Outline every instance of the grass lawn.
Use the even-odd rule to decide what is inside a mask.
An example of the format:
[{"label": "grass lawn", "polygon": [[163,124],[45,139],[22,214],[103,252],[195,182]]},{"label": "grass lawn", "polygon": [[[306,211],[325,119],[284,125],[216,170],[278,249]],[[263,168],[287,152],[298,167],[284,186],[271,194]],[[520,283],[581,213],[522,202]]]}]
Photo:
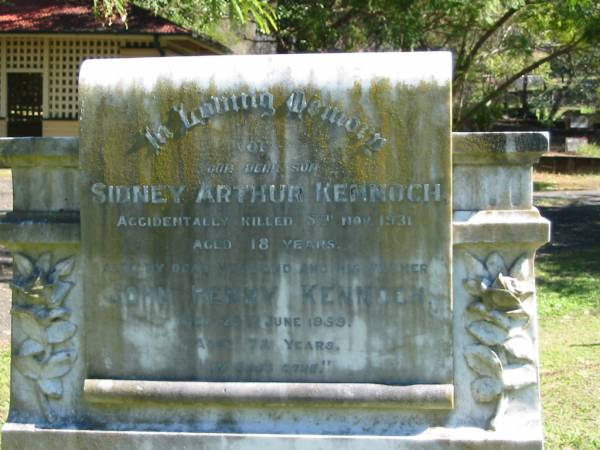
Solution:
[{"label": "grass lawn", "polygon": [[542,255],[536,262],[539,310],[541,362],[541,385],[546,445],[548,449],[600,449],[600,410],[597,403],[600,398],[600,247],[576,252],[570,251],[549,255]]},{"label": "grass lawn", "polygon": [[10,348],[7,346],[0,346],[0,419],[2,424],[4,423],[8,413],[9,399],[9,391],[10,359]]},{"label": "grass lawn", "polygon": [[579,314],[542,318],[540,330],[541,354],[541,374],[542,398],[546,449],[600,449],[600,411],[598,407],[600,396],[600,315],[583,312]]},{"label": "grass lawn", "polygon": [[[9,405],[10,361],[10,347],[8,346],[0,345],[0,426],[4,424],[7,418]],[[1,447],[1,435],[0,437],[0,449]]]},{"label": "grass lawn", "polygon": [[593,144],[587,144],[577,149],[576,153],[578,154],[587,156],[592,157],[600,157],[600,146]]},{"label": "grass lawn", "polygon": [[600,190],[600,174],[586,175],[580,175],[574,174],[570,175],[539,172],[534,172],[534,189],[537,191],[575,190]]}]

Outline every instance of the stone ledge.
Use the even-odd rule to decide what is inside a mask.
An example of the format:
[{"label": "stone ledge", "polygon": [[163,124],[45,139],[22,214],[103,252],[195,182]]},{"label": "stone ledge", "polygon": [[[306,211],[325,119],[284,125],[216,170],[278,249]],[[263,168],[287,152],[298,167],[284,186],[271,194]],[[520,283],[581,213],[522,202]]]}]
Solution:
[{"label": "stone ledge", "polygon": [[454,389],[452,384],[396,386],[361,383],[306,383],[262,382],[175,382],[132,380],[86,379],[84,383],[84,394],[86,401],[93,403],[109,403],[148,402],[170,404],[219,404],[283,406],[321,406],[325,404],[336,407],[379,407],[421,410],[445,410],[453,408]]},{"label": "stone ledge", "polygon": [[549,132],[472,132],[462,133],[452,132],[453,160],[453,165],[532,165],[537,162],[542,154],[549,150]]},{"label": "stone ledge", "polygon": [[5,167],[78,167],[79,163],[79,137],[24,137],[22,138],[0,138],[0,166]]},{"label": "stone ledge", "polygon": [[78,220],[78,215],[72,214],[67,216],[70,220],[62,221],[58,216],[44,219],[35,217],[23,216],[13,213],[10,213],[0,216],[0,244],[11,248],[17,246],[24,244],[30,245],[34,244],[76,246],[80,246],[80,224]]},{"label": "stone ledge", "polygon": [[538,210],[534,208],[530,210],[499,210],[495,211],[489,210],[476,212],[472,211],[455,211],[453,218],[453,245],[469,244],[502,243],[527,244],[534,244],[541,246],[550,240],[550,222],[539,214]]},{"label": "stone ledge", "polygon": [[64,429],[46,429],[38,428],[33,425],[8,422],[2,430],[3,443],[11,448],[34,450],[80,450],[84,448],[98,450],[111,450],[125,448],[143,448],[147,450],[181,449],[228,450],[304,450],[327,449],[362,450],[368,449],[379,450],[441,450],[476,449],[489,450],[507,449],[516,450],[542,450],[542,435],[501,435],[484,431],[476,428],[433,428],[419,434],[404,436],[380,436],[358,435],[349,436],[327,435],[252,434],[230,433],[208,433],[141,431],[120,431]]}]

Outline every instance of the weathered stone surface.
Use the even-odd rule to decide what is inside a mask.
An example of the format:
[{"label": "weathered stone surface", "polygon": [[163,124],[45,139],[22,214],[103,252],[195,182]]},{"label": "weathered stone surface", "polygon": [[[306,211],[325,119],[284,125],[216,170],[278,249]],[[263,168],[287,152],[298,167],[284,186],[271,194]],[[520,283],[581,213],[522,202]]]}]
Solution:
[{"label": "weathered stone surface", "polygon": [[488,164],[499,165],[516,164],[526,162],[537,162],[542,153],[548,151],[549,141],[549,132],[484,132],[476,133],[470,132],[468,133],[453,133],[454,159],[455,164],[473,165]]},{"label": "weathered stone surface", "polygon": [[314,383],[224,382],[179,382],[157,381],[99,380],[87,379],[84,388],[87,401],[101,403],[123,403],[140,402],[205,406],[224,404],[242,406],[282,407],[293,406],[340,408],[355,407],[371,407],[396,409],[400,406],[405,409],[426,410],[451,409],[453,404],[453,385],[427,385],[393,386],[379,384],[357,383]]},{"label": "weathered stone surface", "polygon": [[13,449],[27,448],[33,450],[80,450],[83,441],[88,448],[96,450],[133,449],[161,450],[167,448],[179,449],[198,448],[209,450],[243,450],[259,448],[266,450],[323,450],[343,448],[349,450],[361,450],[375,448],[379,450],[396,450],[400,449],[415,450],[436,449],[463,450],[475,448],[485,450],[509,449],[514,450],[542,450],[542,441],[526,436],[491,433],[475,428],[460,428],[448,430],[438,429],[412,436],[380,436],[376,438],[355,436],[269,435],[230,433],[186,433],[106,431],[46,430],[33,427],[9,424],[3,430],[3,440]]},{"label": "weathered stone surface", "polygon": [[450,55],[347,55],[175,59],[167,68],[148,61],[87,62],[82,72],[81,166],[82,170],[81,218],[88,322],[104,322],[107,327],[90,327],[87,333],[89,377],[228,382],[292,382],[412,384],[446,384],[452,382],[450,212]]},{"label": "weathered stone surface", "polygon": [[42,167],[46,168],[55,167],[78,167],[78,161],[79,141],[78,137],[32,137],[30,138],[0,138],[0,165],[8,167]]}]

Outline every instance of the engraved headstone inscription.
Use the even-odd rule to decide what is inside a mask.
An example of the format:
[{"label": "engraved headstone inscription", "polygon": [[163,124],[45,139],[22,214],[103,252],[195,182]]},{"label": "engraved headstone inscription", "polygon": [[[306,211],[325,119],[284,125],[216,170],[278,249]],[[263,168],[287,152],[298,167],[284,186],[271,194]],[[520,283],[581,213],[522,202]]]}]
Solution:
[{"label": "engraved headstone inscription", "polygon": [[87,329],[88,378],[224,382],[304,382],[403,385],[452,383],[450,54],[433,53],[414,55],[385,54],[177,59],[164,66],[149,60],[132,61],[112,72],[108,63],[87,62],[82,73],[81,164],[83,178],[81,204],[86,320],[107,325]]}]

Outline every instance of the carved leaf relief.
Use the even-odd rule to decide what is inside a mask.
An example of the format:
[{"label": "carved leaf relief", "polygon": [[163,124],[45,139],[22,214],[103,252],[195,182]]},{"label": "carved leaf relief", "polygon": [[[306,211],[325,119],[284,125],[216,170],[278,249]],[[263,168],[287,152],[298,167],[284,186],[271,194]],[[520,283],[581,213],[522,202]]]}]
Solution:
[{"label": "carved leaf relief", "polygon": [[51,266],[51,254],[49,253],[42,253],[44,254],[40,255],[35,265],[41,272],[45,274],[49,273]]},{"label": "carved leaf relief", "polygon": [[57,378],[52,379],[46,379],[38,381],[38,385],[43,393],[49,398],[58,399],[62,398],[63,392],[63,388],[62,381]]},{"label": "carved leaf relief", "polygon": [[529,260],[526,256],[522,256],[518,258],[511,268],[509,275],[512,277],[522,281],[528,280],[532,274],[531,265]]},{"label": "carved leaf relief", "polygon": [[477,340],[486,345],[491,346],[502,344],[505,340],[507,336],[507,331],[504,329],[492,323],[485,321],[475,321],[468,326],[467,329]]},{"label": "carved leaf relief", "polygon": [[468,273],[470,277],[477,278],[481,278],[486,277],[488,273],[483,263],[476,258],[472,255],[467,253],[464,259],[466,268]]},{"label": "carved leaf relief", "polygon": [[[464,355],[467,366],[479,376],[471,384],[472,395],[475,400],[483,403],[497,401],[497,407],[489,425],[491,429],[496,429],[508,407],[509,398],[507,393],[537,383],[536,369],[533,363],[535,359],[535,348],[532,340],[525,328],[529,325],[535,307],[529,300],[534,292],[533,285],[530,279],[533,273],[529,258],[525,255],[516,259],[508,272],[506,262],[498,252],[492,252],[483,263],[473,255],[465,254],[465,263],[469,271],[468,278],[462,282],[469,295],[478,298],[467,307],[468,314],[477,318],[467,323],[466,328],[479,344],[466,347]],[[487,280],[495,280],[492,284]]]},{"label": "carved leaf relief", "polygon": [[511,292],[505,289],[501,288],[490,288],[483,293],[482,296],[484,302],[490,309],[495,308],[502,310],[508,310],[518,308],[520,308],[521,304],[520,300]]},{"label": "carved leaf relief", "polygon": [[27,256],[18,253],[13,255],[18,275],[11,281],[11,286],[19,292],[12,309],[16,325],[28,337],[18,345],[13,357],[14,367],[24,376],[37,382],[39,406],[50,421],[52,416],[48,399],[60,399],[63,394],[63,386],[61,378],[71,370],[77,358],[75,350],[63,348],[77,331],[77,326],[69,320],[71,313],[69,308],[62,306],[74,284],[63,279],[73,272],[75,258],[71,257],[61,260],[53,266],[51,253],[43,253],[35,261]]},{"label": "carved leaf relief", "polygon": [[21,254],[15,253],[13,256],[13,262],[17,270],[18,275],[22,277],[29,277],[33,273],[34,266],[30,260],[25,256]]},{"label": "carved leaf relief", "polygon": [[20,311],[17,314],[19,321],[21,327],[25,334],[30,338],[45,345],[47,342],[47,336],[43,325],[32,316],[24,312]]},{"label": "carved leaf relief", "polygon": [[468,306],[467,310],[472,313],[477,315],[484,320],[492,323],[508,331],[511,326],[510,318],[505,314],[499,311],[494,310],[490,310],[484,303],[476,301],[478,302],[473,302]]},{"label": "carved leaf relief", "polygon": [[71,274],[73,270],[75,261],[74,257],[70,257],[60,261],[55,265],[53,273],[53,278],[63,278]]},{"label": "carved leaf relief", "polygon": [[468,279],[464,281],[463,285],[466,291],[471,295],[475,297],[477,297],[481,295],[485,288],[485,285],[481,281],[474,279]]},{"label": "carved leaf relief", "polygon": [[481,345],[471,345],[466,348],[465,353],[466,362],[469,367],[479,375],[497,377],[495,378],[500,378],[502,373],[502,364],[496,353],[488,347]]},{"label": "carved leaf relief", "polygon": [[56,308],[49,311],[47,316],[47,320],[51,321],[59,319],[66,319],[71,316],[70,315],[70,311],[66,308],[61,307],[57,308]]},{"label": "carved leaf relief", "polygon": [[514,358],[527,361],[529,362],[533,362],[535,358],[535,353],[534,346],[532,340],[528,336],[524,335],[519,335],[521,336],[516,336],[509,339],[503,344],[504,349]]},{"label": "carved leaf relief", "polygon": [[52,305],[56,305],[57,306],[61,304],[73,286],[73,283],[68,282],[64,281],[59,281],[52,287],[52,291],[50,295],[49,299]]},{"label": "carved leaf relief", "polygon": [[18,356],[25,356],[38,355],[44,353],[45,347],[44,345],[36,341],[31,339],[26,339],[20,346],[17,352]]},{"label": "carved leaf relief", "polygon": [[52,323],[47,329],[48,342],[52,344],[56,344],[61,343],[72,337],[76,333],[77,326],[70,322],[62,320],[60,320]]},{"label": "carved leaf relief", "polygon": [[473,381],[471,385],[471,391],[474,399],[479,402],[486,403],[494,400],[502,393],[503,387],[502,383],[499,379],[492,377],[480,377]]},{"label": "carved leaf relief", "polygon": [[42,373],[43,378],[52,378],[61,377],[68,373],[71,369],[73,364],[77,358],[76,353],[72,350],[62,350],[53,354],[43,368]]},{"label": "carved leaf relief", "polygon": [[42,369],[41,363],[37,359],[30,355],[26,356],[21,356],[17,355],[14,361],[15,366],[20,373],[26,377],[36,381],[41,377]]},{"label": "carved leaf relief", "polygon": [[485,265],[489,274],[491,279],[496,279],[499,274],[503,273],[507,273],[506,264],[502,256],[496,252],[491,253],[486,260]]},{"label": "carved leaf relief", "polygon": [[524,365],[508,365],[503,372],[502,381],[505,388],[512,390],[517,390],[537,383],[537,374],[534,366],[529,364]]}]

